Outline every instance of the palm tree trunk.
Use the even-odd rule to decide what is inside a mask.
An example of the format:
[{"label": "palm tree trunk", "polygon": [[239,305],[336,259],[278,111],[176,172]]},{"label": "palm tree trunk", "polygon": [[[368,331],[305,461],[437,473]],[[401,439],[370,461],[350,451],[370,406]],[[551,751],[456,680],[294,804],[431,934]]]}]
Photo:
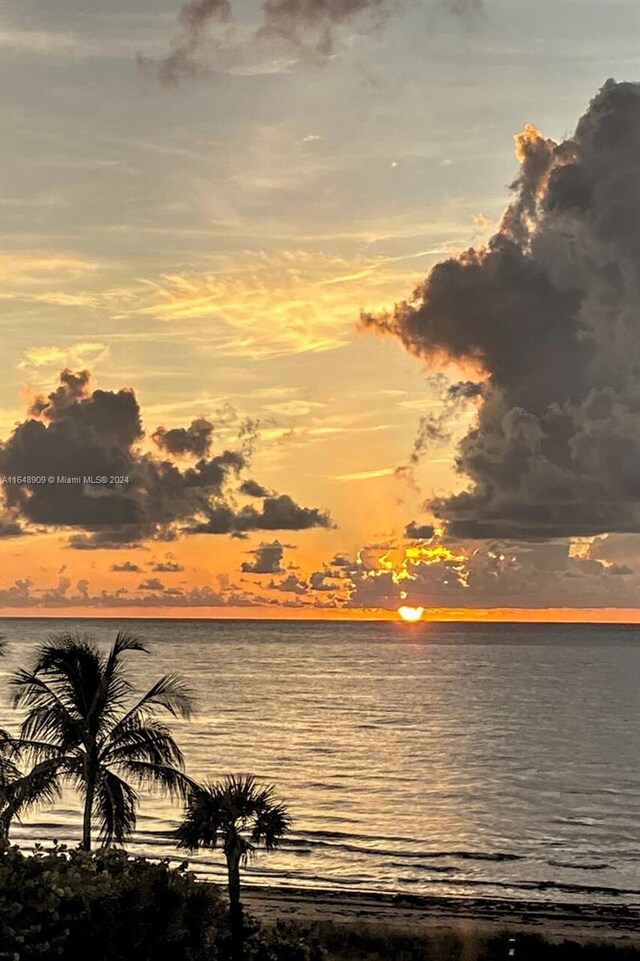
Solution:
[{"label": "palm tree trunk", "polygon": [[240,898],[240,851],[234,849],[226,852],[228,871],[228,889],[230,909],[231,951],[233,961],[244,961],[244,942],[243,919],[243,910]]},{"label": "palm tree trunk", "polygon": [[2,814],[0,817],[0,850],[3,850],[9,846],[9,831],[13,812],[9,806]]},{"label": "palm tree trunk", "polygon": [[91,839],[92,815],[95,792],[96,781],[94,773],[88,764],[85,767],[85,790],[86,788],[83,821],[83,828],[81,848],[86,851],[91,851]]}]

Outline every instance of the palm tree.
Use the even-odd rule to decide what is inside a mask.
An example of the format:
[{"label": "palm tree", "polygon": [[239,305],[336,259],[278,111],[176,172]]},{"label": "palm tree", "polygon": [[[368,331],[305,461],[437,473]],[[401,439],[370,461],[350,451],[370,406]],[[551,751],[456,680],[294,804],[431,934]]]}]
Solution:
[{"label": "palm tree", "polygon": [[143,695],[131,704],[133,688],[125,669],[125,655],[130,652],[148,652],[138,637],[128,632],[120,632],[107,655],[102,654],[91,637],[65,633],[54,636],[39,650],[31,670],[19,670],[11,682],[16,689],[14,706],[29,708],[21,729],[21,741],[39,763],[55,763],[61,777],[72,781],[84,799],[84,810],[81,848],[91,850],[93,816],[98,819],[102,844],[123,843],[134,828],[139,797],[135,787],[150,786],[184,797],[192,783],[183,772],[183,757],[167,726],[156,717],[162,710],[174,716],[189,717],[193,706],[192,698],[183,681],[175,674],[164,675]]},{"label": "palm tree", "polygon": [[239,961],[243,958],[243,915],[240,894],[240,864],[246,862],[260,845],[267,850],[274,850],[289,830],[292,822],[285,805],[275,800],[275,788],[272,784],[260,789],[254,775],[229,775],[221,782],[194,787],[190,792],[183,820],[176,832],[179,847],[192,851],[202,848],[214,849],[222,846],[227,863],[233,957]]},{"label": "palm tree", "polygon": [[[19,754],[19,744],[12,742],[8,750],[0,759],[0,851],[8,845],[10,828],[14,819],[18,819],[30,809],[44,803],[51,803],[60,796],[60,779],[58,766],[55,760],[46,760],[34,765],[26,774],[22,772],[13,758]],[[6,742],[0,745],[0,752],[6,747]]]},{"label": "palm tree", "polygon": [[[12,820],[39,803],[52,802],[59,794],[59,785],[56,766],[46,759],[25,774],[18,765],[20,757],[20,741],[15,739],[5,729],[0,729],[0,849],[5,848],[9,840],[9,831]],[[0,658],[6,652],[5,639],[0,637]]]}]

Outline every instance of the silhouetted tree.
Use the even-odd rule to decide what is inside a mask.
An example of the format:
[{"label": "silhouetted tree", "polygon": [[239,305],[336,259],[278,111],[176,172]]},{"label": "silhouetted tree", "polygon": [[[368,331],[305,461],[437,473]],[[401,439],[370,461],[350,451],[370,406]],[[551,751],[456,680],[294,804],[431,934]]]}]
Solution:
[{"label": "silhouetted tree", "polygon": [[268,850],[275,849],[292,825],[285,804],[276,802],[274,785],[260,787],[253,775],[229,775],[221,782],[197,787],[190,792],[184,818],[176,832],[179,847],[194,851],[201,848],[214,849],[219,847],[223,849],[227,864],[233,956],[238,961],[244,957],[243,938],[243,914],[240,889],[240,866],[247,861],[255,850],[261,846]]},{"label": "silhouetted tree", "polygon": [[[59,784],[57,766],[49,760],[37,764],[31,771],[24,773],[19,766],[21,745],[19,739],[15,739],[5,729],[0,729],[0,849],[8,845],[10,825],[14,819],[18,818],[30,808],[40,803],[52,802],[59,795]],[[6,648],[6,640],[0,637],[0,658],[4,655]]]},{"label": "silhouetted tree", "polygon": [[120,631],[107,655],[103,654],[90,637],[65,633],[52,637],[38,652],[32,670],[19,670],[11,681],[16,689],[15,706],[29,708],[21,729],[21,741],[40,764],[55,761],[60,777],[71,780],[84,798],[82,848],[91,849],[93,817],[98,819],[102,844],[123,843],[135,827],[138,798],[136,787],[151,786],[184,797],[191,783],[184,773],[183,757],[168,727],[157,718],[159,713],[166,712],[174,716],[189,717],[192,710],[192,698],[183,681],[175,674],[164,675],[141,697],[132,703],[133,689],[125,668],[125,655],[131,652],[147,652],[138,636]]}]

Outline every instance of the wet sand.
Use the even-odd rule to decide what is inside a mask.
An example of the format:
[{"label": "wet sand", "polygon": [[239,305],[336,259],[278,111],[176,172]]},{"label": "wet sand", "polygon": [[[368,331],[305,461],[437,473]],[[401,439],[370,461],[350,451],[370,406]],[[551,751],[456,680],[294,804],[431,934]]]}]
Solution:
[{"label": "wet sand", "polygon": [[640,947],[640,905],[549,903],[473,898],[452,898],[268,887],[246,886],[243,893],[243,901],[250,912],[262,920],[331,921],[337,923],[366,923],[387,925],[399,929],[429,932],[455,931],[460,934],[476,933],[493,934],[509,929],[513,933],[537,934],[551,941],[572,940],[581,943],[596,942]]}]

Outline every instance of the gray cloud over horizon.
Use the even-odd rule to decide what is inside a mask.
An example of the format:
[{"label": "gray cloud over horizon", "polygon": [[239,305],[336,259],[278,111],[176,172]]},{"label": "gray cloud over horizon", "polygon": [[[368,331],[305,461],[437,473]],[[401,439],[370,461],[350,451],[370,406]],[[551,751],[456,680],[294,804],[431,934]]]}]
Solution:
[{"label": "gray cloud over horizon", "polygon": [[[152,436],[175,455],[190,455],[195,462],[183,468],[167,457],[157,457],[143,449],[144,433],[138,401],[133,390],[127,387],[116,392],[92,389],[90,372],[63,370],[59,385],[47,396],[39,396],[32,403],[27,417],[0,446],[0,474],[26,478],[25,482],[3,485],[9,526],[20,521],[41,527],[76,528],[67,545],[80,550],[137,546],[145,540],[172,541],[182,534],[231,534],[253,530],[290,530],[333,526],[327,511],[299,506],[289,495],[269,492],[248,477],[244,479],[254,503],[241,506],[236,499],[243,494],[241,480],[250,463],[250,452],[255,436],[255,425],[240,424],[237,450],[227,449],[215,454],[209,453],[213,424],[195,420],[188,429],[157,430]],[[58,482],[59,477],[123,478],[123,483]]]},{"label": "gray cloud over horizon", "polygon": [[528,125],[515,141],[522,170],[512,186],[515,196],[487,248],[473,249],[436,265],[410,300],[398,304],[390,314],[362,316],[363,328],[398,338],[409,352],[430,363],[442,358],[474,364],[486,375],[477,423],[459,443],[457,469],[471,484],[465,492],[432,500],[428,506],[454,537],[538,539],[640,531],[640,84],[609,81],[592,101],[571,138],[558,144]]}]

